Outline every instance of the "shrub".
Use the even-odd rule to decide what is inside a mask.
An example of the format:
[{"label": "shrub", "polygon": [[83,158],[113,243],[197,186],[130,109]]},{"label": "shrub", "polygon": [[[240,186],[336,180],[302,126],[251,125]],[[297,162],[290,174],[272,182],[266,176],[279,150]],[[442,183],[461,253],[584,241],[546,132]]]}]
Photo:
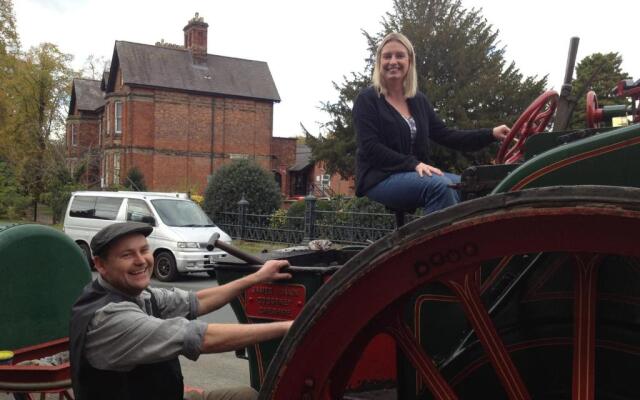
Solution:
[{"label": "shrub", "polygon": [[0,161],[0,218],[5,218],[11,220],[21,219],[25,217],[27,208],[30,206],[31,202],[30,198],[20,193],[14,173],[9,164],[1,160]]},{"label": "shrub", "polygon": [[125,188],[136,191],[146,191],[147,189],[144,178],[144,176],[138,168],[134,166],[129,170],[125,179]]},{"label": "shrub", "polygon": [[236,211],[238,207],[237,203],[244,197],[249,203],[249,212],[257,214],[270,214],[281,205],[281,194],[273,176],[253,161],[245,160],[239,160],[221,167],[212,176],[205,192],[204,209],[209,215],[225,211]]}]

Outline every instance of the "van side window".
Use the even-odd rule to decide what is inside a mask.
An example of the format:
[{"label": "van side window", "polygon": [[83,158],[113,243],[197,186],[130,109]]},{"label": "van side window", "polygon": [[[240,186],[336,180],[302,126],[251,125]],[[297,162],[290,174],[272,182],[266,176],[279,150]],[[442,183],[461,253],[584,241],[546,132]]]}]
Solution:
[{"label": "van side window", "polygon": [[96,203],[95,210],[95,214],[94,218],[98,219],[111,220],[115,220],[123,200],[122,198],[98,197]]},{"label": "van side window", "polygon": [[88,218],[94,218],[95,213],[95,209],[96,197],[92,196],[76,196],[73,200],[69,213],[71,217]]},{"label": "van side window", "polygon": [[144,201],[136,199],[129,198],[127,206],[126,220],[129,221],[149,223],[153,223],[154,219],[153,215],[149,208]]}]

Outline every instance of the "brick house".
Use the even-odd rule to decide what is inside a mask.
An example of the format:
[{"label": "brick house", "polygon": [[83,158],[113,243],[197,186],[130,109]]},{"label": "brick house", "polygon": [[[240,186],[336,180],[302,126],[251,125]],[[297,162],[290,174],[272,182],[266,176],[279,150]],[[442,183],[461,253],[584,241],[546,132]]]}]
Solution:
[{"label": "brick house", "polygon": [[143,173],[148,190],[159,191],[177,191],[203,193],[209,176],[222,165],[235,159],[252,159],[273,174],[285,198],[291,196],[292,179],[290,168],[296,165],[296,139],[273,137],[273,107],[280,97],[266,62],[207,54],[207,25],[197,13],[184,28],[184,47],[161,42],[153,45],[116,41],[109,71],[101,80],[73,79],[66,135],[68,163],[72,166],[85,165],[84,181],[95,187],[110,187],[124,184],[129,170],[135,166]]},{"label": "brick house", "polygon": [[332,197],[335,195],[355,196],[355,182],[353,178],[347,179],[342,179],[338,174],[328,175],[323,162],[313,162],[311,159],[311,150],[306,144],[296,144],[296,161],[289,169],[289,182],[288,190],[290,198],[302,198],[310,193],[317,197]]}]

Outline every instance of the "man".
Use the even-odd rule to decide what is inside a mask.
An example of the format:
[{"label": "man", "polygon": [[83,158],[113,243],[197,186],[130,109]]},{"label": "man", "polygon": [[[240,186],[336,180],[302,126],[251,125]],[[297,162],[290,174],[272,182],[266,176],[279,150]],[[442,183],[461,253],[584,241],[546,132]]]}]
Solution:
[{"label": "man", "polygon": [[[128,222],[109,225],[95,235],[90,243],[99,277],[87,286],[73,307],[70,325],[70,353],[73,387],[76,400],[183,399],[183,383],[178,354],[195,361],[201,353],[225,352],[285,335],[293,321],[258,324],[209,324],[196,320],[197,316],[209,313],[225,305],[247,288],[258,283],[290,278],[291,274],[280,272],[289,262],[278,260],[269,260],[255,273],[224,285],[201,290],[195,293],[177,289],[158,289],[149,287],[153,263],[153,257],[146,238],[154,229],[143,223]],[[257,394],[251,387],[233,390],[211,392],[204,395],[207,400],[220,399],[254,399]]]}]

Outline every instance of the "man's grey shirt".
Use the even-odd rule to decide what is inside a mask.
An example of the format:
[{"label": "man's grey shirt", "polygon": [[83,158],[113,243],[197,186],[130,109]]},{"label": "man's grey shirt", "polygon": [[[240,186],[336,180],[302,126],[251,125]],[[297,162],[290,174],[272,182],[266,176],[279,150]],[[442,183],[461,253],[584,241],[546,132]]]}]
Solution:
[{"label": "man's grey shirt", "polygon": [[181,355],[195,361],[200,355],[203,338],[208,324],[194,319],[198,317],[198,301],[195,293],[175,288],[171,289],[163,289],[149,288],[156,300],[161,318],[152,317],[151,295],[146,291],[133,298],[119,291],[99,276],[98,281],[106,289],[120,294],[131,301],[110,303],[96,311],[87,329],[85,348],[86,358],[94,368],[117,371],[128,371],[141,364],[148,364],[168,360]]}]

